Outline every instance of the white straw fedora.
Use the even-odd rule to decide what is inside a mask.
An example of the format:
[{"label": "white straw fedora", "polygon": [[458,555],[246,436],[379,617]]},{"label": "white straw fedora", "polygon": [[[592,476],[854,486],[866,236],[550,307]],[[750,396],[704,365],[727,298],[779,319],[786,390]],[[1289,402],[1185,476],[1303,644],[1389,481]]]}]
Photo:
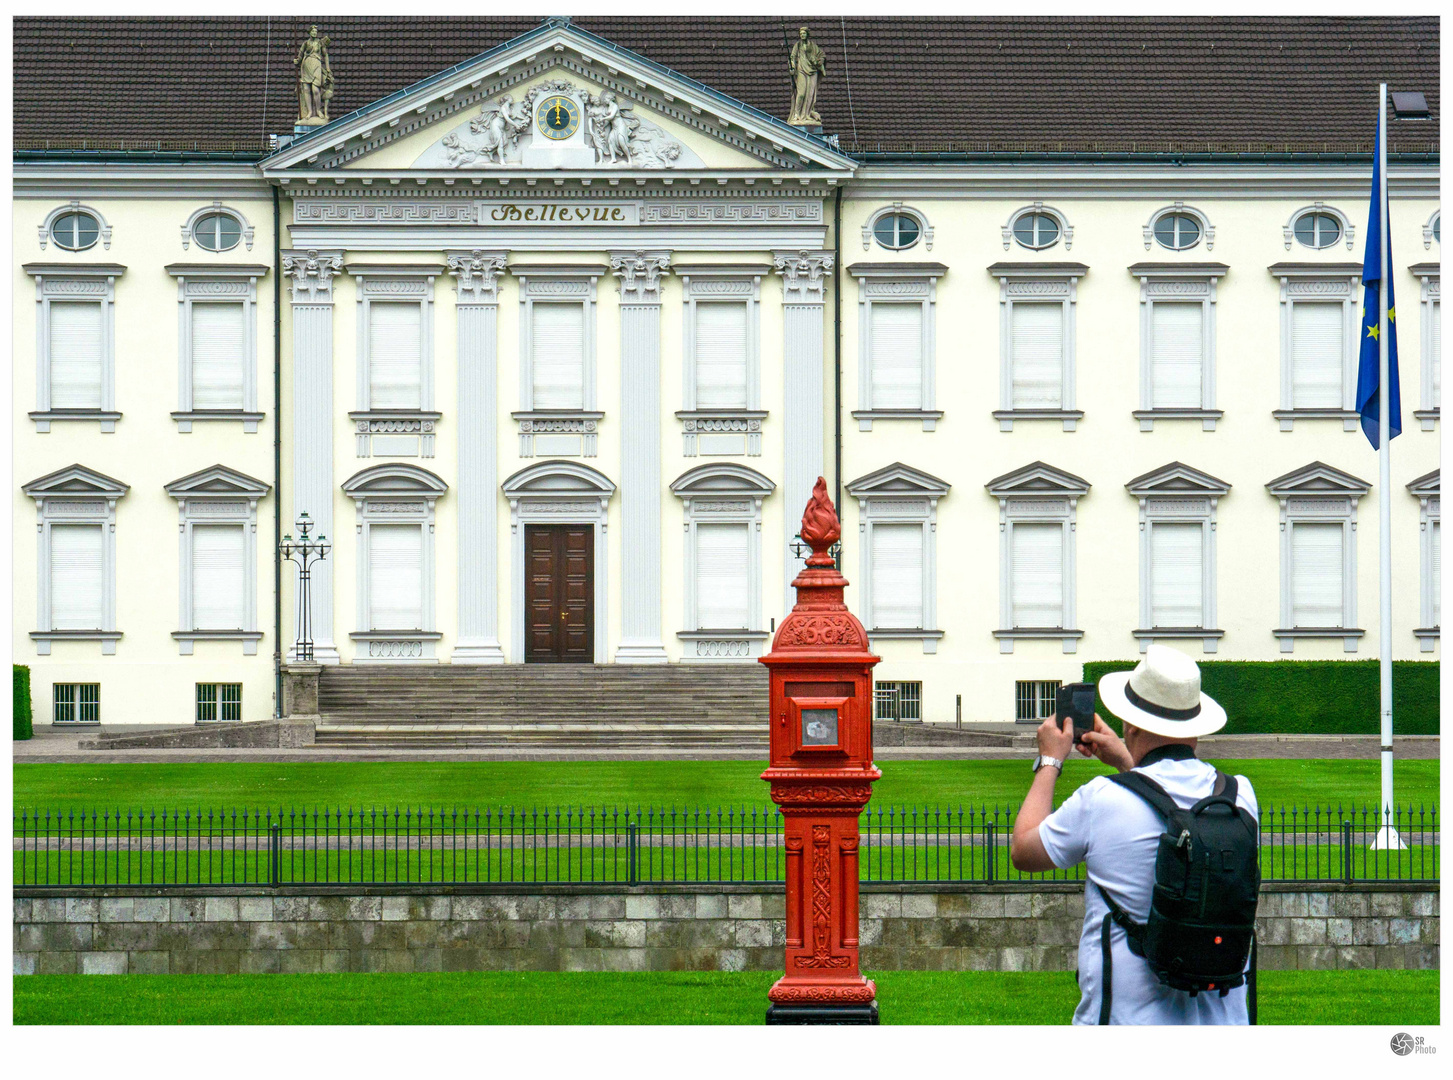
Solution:
[{"label": "white straw fedora", "polygon": [[1130,672],[1113,672],[1102,677],[1098,685],[1099,694],[1107,709],[1120,719],[1151,733],[1173,738],[1193,738],[1210,734],[1221,729],[1226,723],[1226,712],[1215,700],[1201,692],[1201,678],[1198,665],[1183,653],[1166,646],[1150,644],[1144,659]]}]

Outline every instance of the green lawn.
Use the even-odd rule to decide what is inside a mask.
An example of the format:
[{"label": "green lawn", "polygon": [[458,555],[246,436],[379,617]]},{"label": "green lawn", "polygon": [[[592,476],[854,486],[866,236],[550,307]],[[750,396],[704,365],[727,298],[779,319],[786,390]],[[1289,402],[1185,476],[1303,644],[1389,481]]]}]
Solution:
[{"label": "green lawn", "polygon": [[[14,803],[17,808],[68,809],[115,807],[515,806],[644,805],[713,806],[767,804],[767,785],[759,779],[764,763],[732,761],[671,762],[359,762],[140,764],[15,764]],[[875,785],[874,804],[1019,806],[1030,777],[1027,761],[893,761],[882,763],[884,778]],[[1377,760],[1246,759],[1216,761],[1219,768],[1249,777],[1262,804],[1376,804],[1380,774]],[[1439,763],[1436,759],[1397,762],[1396,797],[1401,805],[1438,802]],[[1100,763],[1077,758],[1070,763],[1056,793],[1061,800],[1090,778],[1107,771]]]},{"label": "green lawn", "polygon": [[[14,979],[14,1024],[762,1024],[773,973],[670,973],[492,973],[186,976],[32,976]],[[877,982],[881,1020],[886,1024],[1067,1024],[1079,997],[1072,973],[869,972]],[[1439,1022],[1438,971],[1276,972],[1262,973],[1259,998],[1262,1024],[1427,1025]]]}]

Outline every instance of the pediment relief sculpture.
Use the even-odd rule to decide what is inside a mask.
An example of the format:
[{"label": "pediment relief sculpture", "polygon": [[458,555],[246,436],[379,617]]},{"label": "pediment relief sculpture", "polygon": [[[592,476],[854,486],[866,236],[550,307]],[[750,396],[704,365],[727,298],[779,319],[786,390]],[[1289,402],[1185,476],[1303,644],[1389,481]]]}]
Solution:
[{"label": "pediment relief sculpture", "polygon": [[700,158],[656,124],[636,114],[634,103],[623,102],[612,90],[602,90],[597,93],[566,80],[550,80],[531,87],[518,101],[509,92],[483,104],[478,114],[448,133],[420,156],[414,165],[429,168],[531,167],[531,147],[544,146],[559,154],[576,145],[582,149],[579,165],[654,170],[702,166]]}]

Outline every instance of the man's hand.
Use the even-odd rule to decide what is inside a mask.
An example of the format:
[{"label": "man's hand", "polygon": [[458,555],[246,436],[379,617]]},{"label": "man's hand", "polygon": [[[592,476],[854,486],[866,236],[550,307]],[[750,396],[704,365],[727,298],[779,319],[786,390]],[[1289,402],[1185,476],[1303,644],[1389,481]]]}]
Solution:
[{"label": "man's hand", "polygon": [[[1077,748],[1081,754],[1087,757],[1093,756],[1119,771],[1126,771],[1133,768],[1134,763],[1123,741],[1104,722],[1097,714],[1094,718],[1093,730],[1086,733]],[[1041,751],[1043,754],[1043,740],[1041,736]]]},{"label": "man's hand", "polygon": [[1041,756],[1053,757],[1062,761],[1067,759],[1074,745],[1073,718],[1066,718],[1061,729],[1057,715],[1052,715],[1038,727],[1036,734],[1038,750]]}]

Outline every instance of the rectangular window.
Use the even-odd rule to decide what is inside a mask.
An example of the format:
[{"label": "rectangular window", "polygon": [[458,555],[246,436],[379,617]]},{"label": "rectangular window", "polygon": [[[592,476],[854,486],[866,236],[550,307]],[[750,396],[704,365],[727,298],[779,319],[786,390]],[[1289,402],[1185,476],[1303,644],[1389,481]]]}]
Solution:
[{"label": "rectangular window", "polygon": [[53,684],[53,723],[99,723],[99,683],[65,684]]},{"label": "rectangular window", "polygon": [[1291,526],[1291,549],[1292,627],[1339,627],[1343,625],[1344,526],[1339,523],[1314,523],[1294,522]]},{"label": "rectangular window", "polygon": [[1344,304],[1298,303],[1292,305],[1292,409],[1340,409],[1343,404],[1345,333]]},{"label": "rectangular window", "polygon": [[584,306],[577,303],[537,303],[530,304],[532,323],[532,407],[536,410],[562,409],[579,410],[584,409]]},{"label": "rectangular window", "polygon": [[1056,695],[1061,685],[1061,681],[1022,681],[1015,682],[1016,722],[1039,723],[1053,714],[1056,706]]},{"label": "rectangular window", "polygon": [[920,629],[924,628],[923,607],[923,526],[916,524],[874,524],[871,530],[872,556],[872,621],[874,629]]},{"label": "rectangular window", "polygon": [[225,684],[200,683],[196,685],[196,722],[229,721],[240,721],[242,684],[229,683]]},{"label": "rectangular window", "polygon": [[1203,626],[1203,529],[1200,524],[1184,523],[1152,523],[1150,537],[1151,561],[1150,574],[1152,627],[1190,628]]},{"label": "rectangular window", "polygon": [[1151,408],[1202,408],[1202,377],[1204,338],[1204,311],[1203,304],[1159,301],[1152,304],[1151,381]]},{"label": "rectangular window", "polygon": [[695,526],[695,559],[697,628],[717,630],[750,629],[748,583],[750,527],[747,523],[702,523]]},{"label": "rectangular window", "polygon": [[919,681],[894,681],[890,682],[876,682],[874,688],[874,719],[888,721],[920,721],[922,717],[921,702],[923,684]]},{"label": "rectangular window", "polygon": [[51,630],[98,630],[103,628],[103,526],[98,524],[56,524],[49,528],[49,579],[51,594]]},{"label": "rectangular window", "polygon": [[191,303],[191,357],[192,409],[244,409],[244,371],[246,340],[243,303]]},{"label": "rectangular window", "polygon": [[1430,523],[1431,530],[1430,555],[1432,626],[1441,627],[1441,534],[1440,521],[1434,521]]},{"label": "rectangular window", "polygon": [[1010,581],[1013,628],[1058,627],[1063,626],[1063,546],[1064,528],[1059,524],[1016,524],[1011,529]]},{"label": "rectangular window", "polygon": [[1439,301],[1430,304],[1430,354],[1431,408],[1440,409],[1441,393],[1441,305]]},{"label": "rectangular window", "polygon": [[50,409],[98,409],[102,408],[103,352],[102,308],[100,303],[54,302],[49,305]]},{"label": "rectangular window", "polygon": [[418,303],[370,302],[369,307],[369,381],[370,407],[376,409],[421,409],[421,342],[422,310]]},{"label": "rectangular window", "polygon": [[371,629],[388,630],[422,630],[423,538],[421,526],[412,524],[373,524],[368,527],[368,567]]},{"label": "rectangular window", "polygon": [[923,407],[923,304],[873,303],[871,313],[871,405],[873,409],[919,409]]},{"label": "rectangular window", "polygon": [[747,407],[748,323],[748,307],[746,303],[711,302],[695,304],[696,404],[697,409],[742,409]]},{"label": "rectangular window", "polygon": [[239,524],[196,524],[191,527],[192,551],[192,584],[193,630],[243,630],[245,621],[244,526]]},{"label": "rectangular window", "polygon": [[1063,305],[1043,303],[1013,303],[1011,310],[1011,333],[1012,409],[1057,409],[1062,407],[1064,328]]}]

